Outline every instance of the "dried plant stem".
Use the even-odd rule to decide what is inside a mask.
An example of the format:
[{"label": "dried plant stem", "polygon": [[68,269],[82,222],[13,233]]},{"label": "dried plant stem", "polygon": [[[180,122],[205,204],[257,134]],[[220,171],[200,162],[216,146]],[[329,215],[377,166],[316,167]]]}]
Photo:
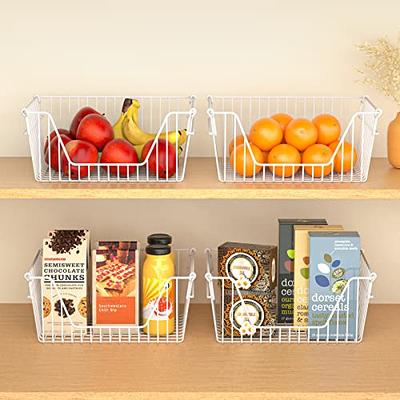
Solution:
[{"label": "dried plant stem", "polygon": [[363,75],[362,83],[372,86],[383,92],[386,96],[391,97],[400,107],[400,36],[396,43],[392,44],[387,38],[379,38],[374,42],[361,44],[356,47],[368,57],[364,65],[364,69],[357,70]]}]

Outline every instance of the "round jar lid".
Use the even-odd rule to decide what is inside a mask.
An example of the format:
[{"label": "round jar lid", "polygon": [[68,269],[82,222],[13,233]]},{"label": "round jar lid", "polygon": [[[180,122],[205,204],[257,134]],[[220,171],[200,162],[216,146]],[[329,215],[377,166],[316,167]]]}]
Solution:
[{"label": "round jar lid", "polygon": [[148,245],[146,248],[146,254],[153,255],[167,255],[171,253],[171,249],[169,246],[163,245]]},{"label": "round jar lid", "polygon": [[152,234],[147,237],[147,241],[149,245],[169,245],[172,243],[172,239],[171,235],[164,233],[156,233]]}]

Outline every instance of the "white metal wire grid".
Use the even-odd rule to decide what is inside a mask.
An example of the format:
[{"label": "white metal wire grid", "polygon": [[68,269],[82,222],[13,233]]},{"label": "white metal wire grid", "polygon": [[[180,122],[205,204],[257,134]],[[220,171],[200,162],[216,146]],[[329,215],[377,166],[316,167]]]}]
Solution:
[{"label": "white metal wire grid", "polygon": [[[368,177],[374,139],[377,134],[377,123],[381,113],[366,96],[360,98],[346,97],[311,96],[307,97],[291,96],[208,96],[208,108],[209,132],[212,138],[217,171],[219,180],[223,182],[365,182]],[[311,119],[319,114],[330,113],[338,118],[342,127],[340,142],[328,163],[322,164],[285,164],[283,171],[279,172],[282,164],[275,164],[261,163],[256,160],[246,137],[252,124],[261,117],[269,117],[276,113],[287,113],[296,118],[304,118]],[[229,143],[234,139],[234,152],[236,152],[236,140],[239,136],[243,136],[252,161],[253,171],[249,176],[242,176],[236,172],[237,157],[233,157],[233,168],[230,162]],[[356,149],[358,157],[357,162],[351,157],[351,170],[347,173],[343,173],[343,165],[344,141],[348,142]],[[342,151],[342,173],[334,172],[334,157]],[[316,171],[322,168],[330,174],[319,177]],[[244,155],[243,168],[246,164],[246,151]],[[311,174],[306,173],[306,169],[311,169]]]},{"label": "white metal wire grid", "polygon": [[[235,297],[244,305],[244,298],[241,291],[232,278],[215,276],[217,253],[208,248],[206,252],[207,262],[207,271],[205,276],[207,283],[207,298],[210,300],[216,340],[220,343],[358,343],[362,341],[368,308],[373,283],[377,275],[371,271],[364,255],[361,256],[360,276],[349,280],[340,297],[337,301],[331,313],[324,324],[319,326],[298,326],[276,325],[256,326],[254,335],[244,335],[234,331],[233,316],[229,315],[231,319],[228,330],[224,316],[225,310],[228,305],[232,308]],[[349,311],[344,311],[342,306],[346,304],[349,310],[350,292],[355,288],[356,295],[356,318],[356,325],[354,338],[350,336],[348,323],[349,319]],[[339,333],[339,319],[346,321],[346,329],[343,337],[343,332]],[[233,284],[228,288],[225,283],[229,279]],[[231,304],[227,304],[229,297]],[[337,326],[332,329],[332,325]]]},{"label": "white metal wire grid", "polygon": [[[35,179],[39,181],[88,182],[180,182],[184,180],[191,138],[194,133],[195,97],[161,96],[35,96],[22,112],[26,123],[26,131],[28,135]],[[75,113],[84,106],[90,106],[103,113],[112,124],[117,120],[121,113],[121,108],[125,98],[134,98],[140,101],[139,116],[141,128],[146,131],[156,133],[154,143],[145,159],[141,162],[129,164],[120,163],[116,164],[104,163],[79,163],[72,162],[60,137],[59,128],[68,129]],[[156,174],[152,173],[149,167],[149,157],[154,149],[156,153],[157,164],[159,159],[159,139],[162,132],[177,131],[185,129],[187,133],[187,140],[183,145],[173,144],[175,148],[175,170],[164,178],[158,175],[158,164],[156,170]],[[45,159],[44,144],[54,130],[58,139],[57,149],[59,164],[58,172],[50,168],[51,152],[50,148]],[[65,154],[68,162],[68,174],[61,173],[61,154]],[[168,158],[169,147],[166,146],[166,165],[168,170]],[[121,172],[127,167],[127,173]],[[84,171],[90,171],[87,177]],[[72,174],[75,169],[77,177]],[[116,168],[116,173],[111,172]]]},{"label": "white metal wire grid", "polygon": [[[42,250],[38,252],[29,271],[25,275],[29,288],[29,296],[32,302],[34,316],[38,340],[43,343],[182,343],[185,337],[187,319],[191,300],[194,296],[194,282],[196,278],[194,267],[195,249],[187,250],[174,250],[176,275],[165,282],[166,291],[169,283],[173,281],[175,285],[175,325],[173,334],[161,335],[157,324],[157,335],[142,332],[149,323],[138,325],[115,325],[83,326],[74,324],[64,304],[54,281],[50,280],[52,294],[58,297],[66,317],[59,332],[54,329],[54,324],[52,324],[52,332],[44,331],[43,301],[42,284],[43,279],[41,275],[42,265]],[[158,298],[166,295],[163,291]]]}]

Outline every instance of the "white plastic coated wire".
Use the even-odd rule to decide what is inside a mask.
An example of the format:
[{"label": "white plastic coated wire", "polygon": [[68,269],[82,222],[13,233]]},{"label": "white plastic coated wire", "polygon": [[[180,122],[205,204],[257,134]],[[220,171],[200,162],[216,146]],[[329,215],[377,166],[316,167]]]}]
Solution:
[{"label": "white plastic coated wire", "polygon": [[[289,96],[208,96],[208,115],[209,131],[212,141],[218,177],[221,182],[360,182],[367,181],[372,154],[374,138],[377,134],[377,123],[382,112],[371,101],[368,97]],[[269,117],[277,113],[286,113],[295,118],[304,118],[311,119],[320,114],[329,113],[338,118],[342,128],[340,140],[329,161],[322,164],[282,164],[263,162],[256,158],[248,140],[247,136],[253,123],[263,117]],[[243,161],[236,156],[237,140],[242,136],[247,151],[243,151]],[[348,142],[356,150],[357,156],[351,151],[349,162],[349,170],[345,164],[345,147],[344,142]],[[233,152],[229,151],[229,143],[233,143]],[[340,160],[336,168],[334,162],[335,158]],[[240,174],[240,169],[246,171],[245,175]]]},{"label": "white plastic coated wire", "polygon": [[[50,279],[51,289],[60,302],[62,308],[62,312],[66,317],[60,328],[56,330],[53,324],[51,331],[44,328],[42,285],[44,279],[41,275],[42,265],[42,251],[39,250],[30,269],[25,275],[29,288],[29,296],[32,302],[33,310],[38,341],[42,343],[180,343],[184,341],[190,303],[194,296],[194,283],[196,276],[194,271],[195,249],[174,250],[176,275],[165,282],[164,286],[166,293],[171,280],[175,285],[175,324],[173,333],[162,335],[157,324],[156,334],[152,335],[142,330],[148,325],[149,319],[145,324],[137,325],[80,325],[74,324],[63,302],[56,283]],[[161,292],[158,300],[165,294]],[[154,307],[158,304],[156,300]]]},{"label": "white plastic coated wire", "polygon": [[[184,181],[191,138],[194,133],[194,118],[197,112],[195,105],[195,96],[184,97],[174,96],[35,96],[22,111],[26,125],[26,132],[28,136],[35,179],[39,181],[88,182],[179,182]],[[72,161],[60,137],[59,129],[63,128],[68,129],[75,113],[85,106],[90,106],[104,114],[111,124],[115,123],[121,114],[121,109],[125,98],[134,98],[140,102],[139,115],[139,122],[142,130],[154,133],[154,141],[147,154],[145,159],[136,163],[77,163]],[[165,169],[170,172],[164,177],[159,174],[159,165],[162,161],[159,152],[159,140],[163,132],[178,132],[185,129],[187,133],[187,140],[181,145],[176,141],[172,146],[174,150],[172,156],[170,146],[165,146]],[[57,136],[56,157],[57,169],[50,168],[53,149],[49,146],[46,154],[45,144],[53,131]],[[155,168],[151,169],[149,160],[154,150],[156,155]],[[62,165],[62,158],[63,154],[66,160],[66,167]],[[168,166],[168,162],[173,162],[175,166]]]},{"label": "white plastic coated wire", "polygon": [[[238,298],[245,311],[245,298],[233,279],[229,277],[223,277],[215,275],[217,254],[210,249],[206,249],[207,269],[205,276],[207,283],[207,297],[210,301],[216,340],[220,343],[357,343],[362,342],[366,319],[373,284],[377,275],[371,271],[364,254],[362,253],[359,277],[350,278],[324,324],[316,326],[261,325],[254,327],[254,335],[245,335],[240,332],[235,332],[232,312],[230,315],[229,329],[225,320],[225,311],[228,306],[233,310],[233,302]],[[356,298],[350,300],[356,302],[355,307],[356,312],[355,319],[356,323],[354,336],[350,331],[348,322],[350,318],[349,311],[350,292],[355,290]],[[344,333],[339,331],[339,319],[346,322]],[[232,283],[231,288],[227,288],[225,283],[229,279]],[[347,311],[343,311],[345,305],[347,305]],[[230,297],[225,296],[229,291]]]}]

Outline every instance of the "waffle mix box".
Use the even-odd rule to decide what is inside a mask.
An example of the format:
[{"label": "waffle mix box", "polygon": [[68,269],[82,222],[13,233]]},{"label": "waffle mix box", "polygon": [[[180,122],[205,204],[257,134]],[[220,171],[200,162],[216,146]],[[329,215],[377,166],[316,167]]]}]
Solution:
[{"label": "waffle mix box", "polygon": [[[360,238],[358,233],[353,231],[325,232],[309,232],[310,260],[309,314],[309,326],[327,326],[319,330],[310,328],[310,340],[335,340],[356,339],[357,331],[357,280],[348,281],[352,278],[358,277],[360,273]],[[329,319],[333,310],[335,314]],[[334,308],[338,303],[338,309]]]},{"label": "waffle mix box", "polygon": [[87,284],[88,257],[90,245],[90,234],[88,230],[55,230],[48,233],[48,238],[43,240],[42,274],[43,326],[44,335],[55,335],[62,334],[67,335],[71,333],[71,326],[87,326],[88,311]]},{"label": "waffle mix box", "polygon": [[342,225],[294,225],[294,246],[295,250],[294,263],[294,319],[293,324],[296,326],[308,326],[308,303],[309,281],[309,266],[310,262],[309,247],[309,232],[320,231],[336,231],[343,230]]},{"label": "waffle mix box", "polygon": [[93,296],[92,303],[93,325],[139,325],[139,243],[135,241],[99,241],[97,248],[93,252],[93,262],[92,285]]},{"label": "waffle mix box", "polygon": [[294,296],[293,292],[294,286],[294,257],[295,253],[294,244],[294,225],[326,225],[327,221],[324,219],[279,219],[279,241],[278,274],[278,294],[277,323],[293,325],[293,304]]}]

